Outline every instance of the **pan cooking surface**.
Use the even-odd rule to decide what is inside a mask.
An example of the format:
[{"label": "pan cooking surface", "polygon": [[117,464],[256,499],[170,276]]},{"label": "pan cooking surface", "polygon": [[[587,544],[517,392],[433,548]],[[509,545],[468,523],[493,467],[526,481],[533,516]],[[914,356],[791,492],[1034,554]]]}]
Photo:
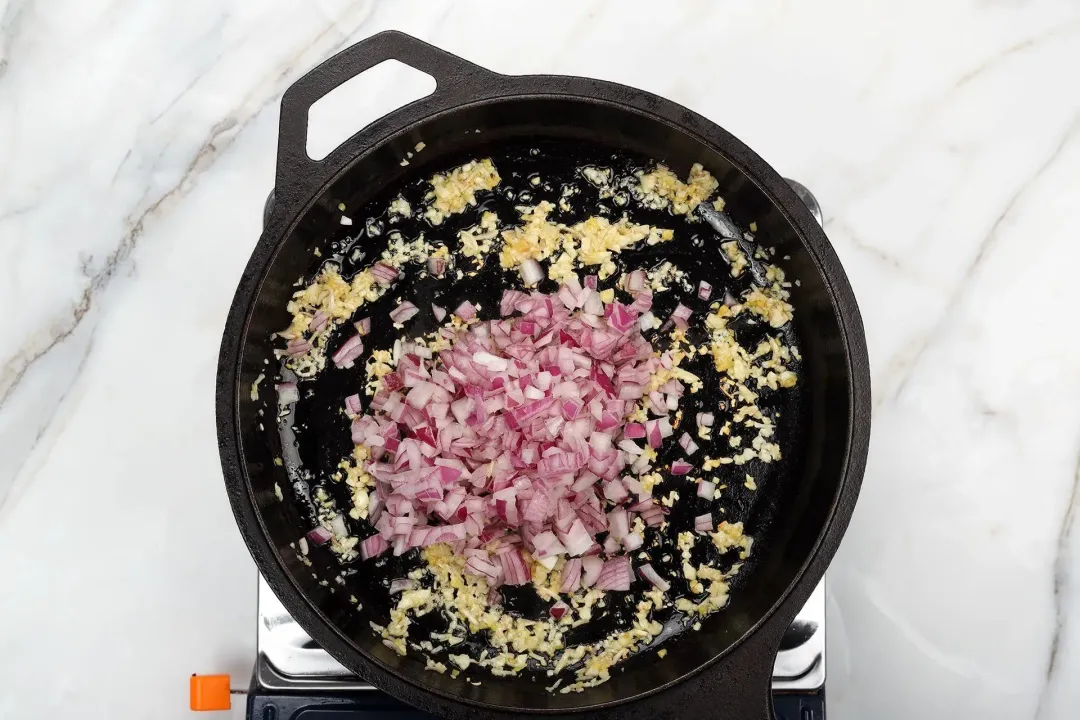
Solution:
[{"label": "pan cooking surface", "polygon": [[[521,223],[518,208],[547,200],[557,206],[567,186],[576,188],[568,211],[554,210],[550,220],[571,225],[597,214],[615,221],[626,213],[632,222],[674,230],[674,240],[654,246],[639,245],[615,255],[619,271],[598,286],[613,288],[623,271],[657,268],[665,260],[686,273],[685,288],[674,282],[668,291],[655,293],[652,312],[663,321],[680,302],[694,310],[686,338],[699,345],[708,339],[702,321],[710,306],[728,294],[738,299],[753,286],[749,270],[734,278],[716,232],[708,223],[643,206],[623,191],[607,194],[586,179],[582,167],[611,169],[617,179],[655,166],[654,159],[564,139],[537,139],[526,142],[506,142],[451,159],[434,170],[445,171],[470,160],[490,156],[502,179],[494,191],[478,193],[478,204],[434,227],[422,215],[432,169],[387,189],[363,207],[351,207],[349,198],[339,198],[353,224],[342,228],[342,237],[327,238],[302,281],[307,284],[325,264],[334,263],[346,279],[372,264],[386,247],[391,231],[411,240],[422,233],[431,242],[457,248],[457,232],[475,226],[485,210],[497,214],[501,229]],[[794,359],[787,366],[801,378],[797,387],[780,391],[762,390],[757,406],[774,421],[782,459],[767,464],[756,459],[742,465],[724,465],[703,473],[703,457],[729,457],[738,451],[719,430],[733,416],[730,400],[718,391],[720,378],[709,354],[686,361],[682,366],[703,379],[703,391],[684,394],[680,404],[684,422],[664,444],[653,467],[666,468],[674,460],[687,459],[696,467],[685,477],[668,474],[652,492],[657,499],[678,492],[664,528],[647,528],[645,546],[632,554],[635,567],[647,560],[671,585],[668,606],[652,614],[666,629],[641,652],[648,656],[697,622],[674,609],[675,597],[697,599],[683,575],[681,552],[675,543],[679,533],[694,530],[694,517],[711,511],[715,522],[744,523],[746,534],[755,539],[751,556],[729,582],[733,596],[755,569],[755,558],[768,551],[776,502],[802,458],[802,363]],[[300,401],[266,426],[293,482],[293,500],[308,508],[310,525],[297,529],[297,540],[318,521],[317,489],[324,491],[341,512],[349,534],[363,539],[375,533],[368,521],[347,516],[352,503],[348,486],[328,479],[353,450],[348,418],[342,412],[345,397],[359,392],[367,410],[365,361],[373,350],[387,350],[405,333],[394,328],[388,313],[401,299],[412,301],[421,311],[405,324],[408,337],[424,335],[438,327],[431,310],[432,303],[451,310],[466,300],[480,306],[480,319],[496,318],[503,289],[523,287],[517,270],[502,270],[494,251],[479,272],[437,279],[420,272],[421,265],[408,265],[397,283],[377,301],[364,304],[352,318],[371,317],[371,333],[364,338],[365,353],[351,370],[336,368],[331,362],[313,378],[299,381]],[[385,626],[391,611],[390,583],[423,564],[418,551],[342,563],[325,547],[311,547],[306,557],[315,574],[339,593],[354,597],[364,618]],[[635,608],[651,586],[636,575],[630,592],[608,592],[604,608],[588,623],[569,632],[566,646],[594,642],[633,625]],[[771,335],[790,347],[799,347],[792,322],[777,330],[745,311],[729,322],[741,345],[751,351]],[[526,585],[499,588],[506,611],[523,617],[546,620],[551,603]],[[728,572],[739,560],[735,550],[721,554],[709,541],[695,543],[691,564],[708,564]],[[477,656],[492,648],[483,630],[452,650],[425,654],[450,666],[448,652]],[[410,626],[410,642],[446,630],[446,619],[432,611]],[[698,499],[692,478],[714,478],[726,486],[719,500]],[[699,440],[693,418],[701,411],[715,414],[714,441]],[[348,322],[336,328],[326,349],[328,357],[356,332]],[[387,208],[399,194],[413,207],[410,218],[391,217]],[[532,660],[523,675],[550,686],[555,678]],[[701,448],[688,459],[675,439],[686,430]],[[654,330],[644,333],[658,351],[668,347],[668,333]],[[696,296],[699,280],[714,286],[708,302]],[[455,254],[456,269],[472,271],[472,262]],[[479,681],[488,675],[475,667],[462,674]],[[554,293],[558,284],[544,279],[539,290]],[[293,379],[292,372],[282,367],[277,381]],[[752,476],[757,489],[747,488],[746,475]],[[754,432],[743,431],[745,448]],[[742,218],[732,209],[745,228],[753,218]],[[782,257],[769,260],[783,267]]]}]

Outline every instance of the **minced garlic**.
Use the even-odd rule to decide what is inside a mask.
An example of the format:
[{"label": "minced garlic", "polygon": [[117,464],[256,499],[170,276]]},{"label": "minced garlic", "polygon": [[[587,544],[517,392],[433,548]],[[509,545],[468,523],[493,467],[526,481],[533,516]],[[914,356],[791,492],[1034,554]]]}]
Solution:
[{"label": "minced garlic", "polygon": [[388,211],[390,215],[397,215],[406,218],[410,217],[412,214],[412,209],[409,203],[400,195],[390,203]]},{"label": "minced garlic", "polygon": [[722,521],[715,532],[710,534],[714,544],[721,553],[739,547],[739,559],[746,559],[750,554],[753,542],[749,536],[744,535],[742,522],[730,523]]},{"label": "minced garlic", "polygon": [[255,379],[252,383],[250,393],[250,397],[252,401],[257,401],[259,398],[259,385],[265,378],[265,373],[260,373]]},{"label": "minced garlic", "polygon": [[677,176],[664,165],[659,165],[651,173],[637,172],[638,185],[632,189],[636,197],[647,207],[657,209],[670,208],[674,214],[689,215],[688,220],[696,219],[690,213],[717,189],[718,183],[714,177],[704,169],[702,164],[696,163],[691,168],[686,184],[679,180]]},{"label": "minced garlic", "polygon": [[502,268],[509,269],[517,267],[527,260],[543,261],[554,258],[548,270],[548,277],[559,282],[566,282],[578,267],[599,266],[598,276],[604,280],[615,272],[613,255],[644,240],[650,245],[671,240],[674,231],[631,223],[625,216],[613,224],[608,218],[594,216],[572,226],[551,222],[547,216],[555,209],[551,203],[544,201],[534,206],[521,209],[523,225],[502,231],[503,245],[500,255]]},{"label": "minced garlic", "polygon": [[[432,638],[451,646],[463,642],[465,633],[484,633],[494,652],[485,651],[478,657],[450,653],[448,660],[462,671],[479,664],[497,676],[513,676],[524,670],[530,659],[548,668],[549,676],[555,676],[567,668],[581,665],[575,672],[577,681],[559,692],[572,692],[601,683],[610,677],[610,668],[661,634],[662,626],[650,617],[652,610],[664,602],[664,594],[654,590],[638,603],[633,626],[593,644],[565,647],[565,635],[568,629],[590,621],[592,607],[603,603],[604,592],[596,589],[581,590],[568,598],[569,612],[560,620],[530,620],[505,613],[501,606],[487,603],[488,588],[486,580],[464,573],[465,558],[455,554],[447,544],[436,544],[424,549],[422,555],[427,565],[424,569],[434,580],[433,589],[421,588],[405,591],[390,612],[390,623],[385,627],[372,623],[372,629],[382,637],[385,645],[404,655],[409,647],[430,652],[440,650],[427,640],[409,644],[410,615],[422,615],[437,609],[449,622],[449,632],[433,634]],[[548,591],[559,582],[560,563],[550,572],[527,557],[533,568],[534,582],[549,583],[536,589]],[[444,673],[446,666],[427,657],[427,668]]]},{"label": "minced garlic", "polygon": [[[294,294],[287,307],[293,317],[289,327],[277,335],[289,340],[303,339],[308,335],[315,317],[320,314],[326,317],[319,330],[311,333],[307,340],[312,346],[310,350],[287,358],[287,366],[302,378],[311,378],[325,367],[326,359],[325,353],[326,343],[332,330],[343,321],[349,319],[364,303],[376,301],[387,289],[379,284],[368,269],[358,271],[350,282],[341,277],[338,265],[327,264],[311,284]],[[388,236],[387,247],[378,260],[389,266],[400,269],[409,263],[424,263],[437,250],[426,241],[423,234],[410,240],[395,231]],[[276,351],[280,356],[284,351]]]},{"label": "minced garlic", "polygon": [[668,290],[677,284],[681,286],[686,284],[686,273],[668,261],[664,261],[655,267],[647,271],[647,282],[650,289],[654,292],[663,292]]},{"label": "minced garlic", "polygon": [[394,370],[392,354],[390,350],[374,350],[366,362],[365,369],[366,375],[368,380],[365,386],[365,392],[369,395],[374,395],[378,390],[382,378]]},{"label": "minced garlic", "polygon": [[779,328],[792,320],[793,316],[792,306],[777,292],[762,291],[758,288],[753,288],[746,295],[743,303],[746,309],[762,317],[774,328]]},{"label": "minced garlic", "polygon": [[293,316],[290,326],[277,334],[289,340],[305,338],[316,314],[321,313],[329,318],[322,329],[308,339],[313,348],[307,352],[289,357],[286,364],[301,378],[312,377],[326,365],[325,345],[332,327],[351,316],[364,303],[378,299],[384,291],[368,270],[359,271],[349,283],[341,277],[338,267],[328,263],[310,285],[295,293],[287,308]]},{"label": "minced garlic", "polygon": [[663,481],[662,475],[658,473],[652,473],[641,476],[640,481],[643,491],[647,493],[651,493],[655,486]]},{"label": "minced garlic", "polygon": [[472,258],[477,268],[482,267],[488,255],[491,251],[493,243],[498,237],[499,233],[497,216],[492,212],[484,212],[478,224],[465,230],[459,231],[458,236],[460,247],[460,252],[467,257]]},{"label": "minced garlic", "polygon": [[433,189],[426,197],[431,200],[431,205],[425,212],[425,217],[434,225],[440,225],[449,215],[462,212],[468,207],[477,204],[476,191],[490,190],[502,181],[490,158],[478,161],[472,161],[452,170],[447,175],[435,174],[430,181]]},{"label": "minced garlic", "polygon": [[730,263],[731,267],[730,273],[732,277],[739,277],[745,268],[749,265],[749,261],[735,240],[721,242],[721,248],[725,253]]},{"label": "minced garlic", "polygon": [[[349,515],[354,519],[367,518],[370,501],[370,490],[374,489],[376,485],[375,479],[366,471],[367,463],[370,459],[370,451],[363,444],[355,444],[351,460],[343,460],[338,467],[345,471],[343,478],[352,491],[352,507],[349,511]],[[331,477],[336,480],[343,479],[339,472]]]}]

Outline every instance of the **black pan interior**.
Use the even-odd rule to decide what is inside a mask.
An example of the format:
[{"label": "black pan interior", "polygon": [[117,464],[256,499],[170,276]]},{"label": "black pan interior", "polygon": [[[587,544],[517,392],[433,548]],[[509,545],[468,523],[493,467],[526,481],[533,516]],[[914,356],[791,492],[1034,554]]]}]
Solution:
[{"label": "black pan interior", "polygon": [[[726,159],[675,127],[617,107],[562,99],[517,99],[455,111],[426,121],[362,157],[310,207],[278,251],[257,298],[245,339],[239,393],[244,452],[253,494],[264,525],[287,571],[311,602],[357,650],[412,681],[432,690],[490,705],[526,709],[572,709],[625,700],[674,681],[723,653],[769,612],[810,555],[837,494],[849,428],[848,370],[836,314],[820,272],[786,219],[762,191]],[[760,486],[755,494],[738,486],[727,495],[725,520],[745,520],[756,550],[734,583],[729,607],[705,621],[701,631],[667,639],[668,656],[660,663],[651,653],[625,662],[608,683],[579,694],[553,695],[544,690],[544,682],[483,676],[481,687],[426,671],[415,657],[401,658],[380,644],[367,622],[386,623],[386,581],[396,573],[390,562],[378,569],[357,562],[342,586],[334,579],[343,569],[327,550],[313,549],[311,567],[302,564],[291,545],[311,527],[310,511],[300,495],[288,492],[304,474],[274,465],[273,457],[297,458],[283,447],[274,418],[273,393],[266,392],[252,403],[246,391],[260,372],[274,378],[277,368],[270,334],[289,324],[285,307],[299,277],[309,281],[328,258],[346,248],[344,268],[368,266],[379,244],[360,237],[363,217],[380,213],[400,191],[414,201],[425,178],[475,157],[493,157],[503,176],[538,174],[547,181],[575,163],[611,164],[613,155],[639,163],[660,159],[684,174],[692,162],[700,162],[717,178],[730,215],[744,227],[755,220],[758,240],[777,249],[775,261],[801,284],[792,288],[796,342],[803,355],[798,392],[791,393],[778,426],[784,461],[754,471]],[[362,384],[362,367],[352,371],[328,372],[304,386],[297,413],[299,460],[312,473],[332,470],[351,448],[346,423],[335,408]],[[681,233],[662,253],[697,279],[737,291],[708,227],[698,222],[699,234]],[[494,270],[450,289],[410,282],[405,295],[425,311],[431,299],[451,309],[464,298],[493,308],[505,282]],[[373,318],[372,347],[389,344],[386,298],[361,312]],[[475,216],[465,215],[435,230],[423,223],[394,225],[408,238],[423,229],[431,238],[475,223]],[[506,222],[514,219],[513,205],[541,199],[542,186],[533,198],[492,197],[486,204]],[[634,208],[632,220],[671,227],[670,215]],[[427,146],[404,166],[399,163],[419,141]],[[357,223],[341,226],[339,202]],[[574,208],[594,208],[591,198],[577,198]],[[666,298],[657,295],[658,316],[664,316]],[[365,609],[358,613],[349,596],[356,595]],[[285,502],[277,501],[275,483],[285,491]],[[411,329],[423,329],[423,311]],[[699,398],[706,406],[718,398]]]}]

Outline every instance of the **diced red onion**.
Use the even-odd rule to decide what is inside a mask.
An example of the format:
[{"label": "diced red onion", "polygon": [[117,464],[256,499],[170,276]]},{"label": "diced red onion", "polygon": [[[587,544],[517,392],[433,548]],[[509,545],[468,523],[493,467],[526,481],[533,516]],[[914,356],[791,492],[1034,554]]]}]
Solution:
[{"label": "diced red onion", "polygon": [[492,372],[504,372],[509,366],[509,361],[505,358],[499,357],[487,352],[481,351],[473,354],[472,359],[476,363],[482,365]]},{"label": "diced red onion", "polygon": [[661,577],[648,562],[638,567],[638,571],[644,579],[663,592],[667,592],[671,585]]},{"label": "diced red onion", "polygon": [[593,586],[600,575],[604,565],[604,561],[596,555],[592,555],[581,558],[582,567],[581,588],[589,588]]},{"label": "diced red onion", "polygon": [[584,526],[579,518],[573,522],[570,529],[562,539],[563,544],[568,554],[572,556],[579,556],[585,553],[593,543],[593,539]]},{"label": "diced red onion", "polygon": [[327,313],[322,310],[318,310],[314,315],[311,320],[309,328],[313,333],[317,333],[325,327],[330,317]]},{"label": "diced red onion", "polygon": [[659,449],[662,443],[662,439],[663,437],[658,420],[648,420],[646,424],[647,437],[650,447],[654,449]]},{"label": "diced red onion", "polygon": [[519,550],[513,549],[510,552],[500,555],[500,558],[506,585],[521,585],[527,583],[531,578],[530,574],[523,557]]},{"label": "diced red onion", "polygon": [[370,332],[371,326],[371,321],[370,317],[366,317],[353,323],[359,335],[362,336],[366,335]]},{"label": "diced red onion", "polygon": [[398,269],[381,262],[377,262],[371,267],[370,271],[375,280],[384,286],[388,286],[398,277],[399,273]]},{"label": "diced red onion", "polygon": [[403,323],[416,315],[419,311],[415,305],[408,300],[403,301],[390,312],[390,318],[395,323]]},{"label": "diced red onion", "polygon": [[661,525],[664,520],[664,514],[663,509],[659,506],[655,506],[641,514],[641,518],[648,526],[653,527]]},{"label": "diced red onion", "polygon": [[566,561],[562,571],[560,593],[571,593],[576,592],[581,586],[582,568],[583,558],[571,558]]},{"label": "diced red onion", "polygon": [[624,285],[624,289],[630,293],[637,293],[645,290],[647,279],[645,271],[639,269],[632,271],[625,276]]},{"label": "diced red onion", "polygon": [[392,581],[389,588],[389,594],[394,595],[404,591],[413,589],[417,584],[414,580],[407,578],[397,578]]},{"label": "diced red onion", "polygon": [[713,482],[702,480],[698,485],[697,496],[702,498],[711,499],[714,497],[716,486]]},{"label": "diced red onion", "polygon": [[332,356],[332,361],[339,367],[350,367],[355,359],[359,357],[363,352],[364,348],[360,335],[354,335],[347,340]]},{"label": "diced red onion", "polygon": [[629,534],[629,521],[627,513],[624,508],[619,507],[608,513],[608,526],[610,537],[616,540],[621,540]]},{"label": "diced red onion", "polygon": [[699,298],[706,301],[711,297],[712,291],[712,285],[703,280],[699,282],[698,293]]},{"label": "diced red onion", "polygon": [[698,425],[704,427],[712,427],[715,419],[713,413],[705,412],[697,413],[696,420]]},{"label": "diced red onion", "polygon": [[[642,546],[642,535],[630,532],[627,510],[617,507],[609,517],[603,510],[605,502],[620,505],[633,495],[646,502],[636,510],[647,524],[662,524],[664,515],[633,476],[651,466],[640,450],[634,460],[635,439],[658,443],[673,432],[668,417],[624,426],[625,417],[642,397],[645,383],[662,367],[673,367],[668,355],[655,356],[651,345],[637,332],[633,318],[642,290],[631,307],[612,303],[605,315],[567,309],[589,305],[597,292],[572,281],[554,295],[505,290],[499,308],[502,319],[473,323],[467,328],[443,328],[439,335],[450,343],[437,353],[408,340],[395,344],[396,370],[383,376],[366,416],[355,412],[351,430],[353,441],[367,445],[373,456],[365,468],[377,481],[369,515],[385,545],[372,541],[369,550],[402,554],[413,548],[448,542],[466,556],[466,572],[496,584],[526,584],[530,577],[524,551],[549,568],[565,553],[568,567],[579,567],[581,586],[596,582],[602,564],[597,535],[608,531],[608,556]],[[681,396],[683,387],[673,379],[659,389],[662,404]],[[459,315],[476,317],[471,302]],[[346,411],[357,411],[356,399],[346,401]]]},{"label": "diced red onion", "polygon": [[615,302],[607,306],[610,311],[608,319],[612,327],[622,333],[626,332],[636,325],[638,315],[632,309],[617,302]]},{"label": "diced red onion", "polygon": [[544,273],[539,263],[532,259],[525,259],[518,268],[525,286],[532,286],[540,282],[544,277]]},{"label": "diced red onion", "polygon": [[594,290],[587,290],[587,296],[582,305],[582,311],[590,315],[600,316],[605,314],[605,307],[598,293]]},{"label": "diced red onion", "polygon": [[320,525],[314,528],[305,535],[308,541],[316,545],[322,545],[329,541],[333,536],[332,531],[327,528]]},{"label": "diced red onion", "polygon": [[679,444],[688,455],[693,455],[698,450],[698,446],[688,433],[684,432],[679,439]]},{"label": "diced red onion", "polygon": [[464,321],[472,320],[476,315],[475,307],[470,302],[466,300],[459,305],[454,311],[454,314]]},{"label": "diced red onion", "polygon": [[692,465],[684,461],[676,460],[671,464],[671,471],[672,475],[686,475],[693,467]]},{"label": "diced red onion", "polygon": [[634,294],[634,301],[630,307],[635,311],[639,313],[645,313],[649,312],[652,306],[652,293],[646,289],[642,291]]},{"label": "diced red onion", "polygon": [[550,608],[549,613],[554,620],[559,620],[569,611],[569,607],[566,603],[559,601]]},{"label": "diced red onion", "polygon": [[313,346],[311,342],[298,338],[294,340],[290,340],[284,352],[285,356],[293,356],[305,353],[311,350]]},{"label": "diced red onion", "polygon": [[279,383],[275,386],[278,396],[278,401],[279,405],[289,405],[295,403],[299,400],[299,391],[296,383],[293,382]]},{"label": "diced red onion", "polygon": [[[478,551],[480,555],[474,555],[468,558],[465,567],[466,572],[475,576],[484,577],[490,581],[495,581],[501,572],[501,563],[498,565],[490,561],[485,551]],[[470,552],[466,549],[466,553]]]},{"label": "diced red onion", "polygon": [[669,419],[667,417],[663,417],[658,420],[658,425],[662,436],[664,439],[673,435],[674,431]]},{"label": "diced red onion", "polygon": [[437,277],[442,275],[446,268],[446,259],[442,257],[437,257],[433,256],[428,259],[427,264],[428,272],[432,275]]},{"label": "diced red onion", "polygon": [[695,531],[703,534],[712,532],[714,528],[713,519],[711,512],[706,514],[695,517]]},{"label": "diced red onion", "polygon": [[610,502],[619,503],[625,500],[629,494],[627,490],[621,481],[616,479],[609,482],[604,486],[604,495]]},{"label": "diced red onion", "polygon": [[380,555],[389,549],[389,542],[380,534],[376,534],[362,541],[360,545],[361,549],[361,556],[363,561]]},{"label": "diced red onion", "polygon": [[632,580],[630,562],[630,558],[626,556],[619,556],[608,559],[604,564],[603,568],[595,584],[598,589],[616,591],[628,591]]},{"label": "diced red onion", "polygon": [[692,310],[679,303],[670,317],[670,319],[678,328],[683,329],[688,327],[688,321],[692,314]]},{"label": "diced red onion", "polygon": [[447,311],[443,308],[437,305],[432,304],[433,313],[435,318],[437,322],[441,322],[446,317]]}]

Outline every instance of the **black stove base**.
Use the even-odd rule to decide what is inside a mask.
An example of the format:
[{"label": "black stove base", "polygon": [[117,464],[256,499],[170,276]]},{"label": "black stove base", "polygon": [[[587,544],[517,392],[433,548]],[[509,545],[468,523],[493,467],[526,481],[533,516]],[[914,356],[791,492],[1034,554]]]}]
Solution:
[{"label": "black stove base", "polygon": [[[257,692],[254,686],[248,697],[248,720],[374,720],[384,718],[395,720],[432,720],[433,716],[403,704],[383,693],[375,691],[336,695],[303,694],[299,695],[280,695]],[[774,704],[777,720],[825,720],[825,700],[823,692],[815,693],[774,693]]]},{"label": "black stove base", "polygon": [[396,720],[432,720],[433,716],[406,705],[381,692],[371,691],[346,695],[262,695],[248,694],[248,720],[375,720],[384,718]]},{"label": "black stove base", "polygon": [[825,699],[824,690],[811,693],[774,693],[773,699],[774,703],[774,709],[777,720],[825,720]]}]

